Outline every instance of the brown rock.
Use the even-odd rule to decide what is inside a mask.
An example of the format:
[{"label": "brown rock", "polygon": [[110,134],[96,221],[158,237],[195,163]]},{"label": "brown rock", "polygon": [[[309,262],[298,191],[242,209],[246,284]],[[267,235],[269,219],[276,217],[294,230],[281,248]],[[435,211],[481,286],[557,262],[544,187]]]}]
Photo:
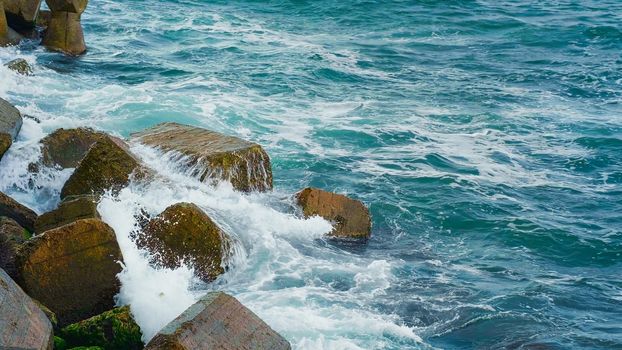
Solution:
[{"label": "brown rock", "polygon": [[17,45],[21,39],[20,35],[16,32],[10,27],[8,26],[7,19],[5,12],[3,1],[0,1],[0,46]]},{"label": "brown rock", "polygon": [[306,188],[296,195],[299,205],[302,207],[305,217],[309,217],[318,215],[334,223],[334,228],[329,235],[334,237],[343,238],[368,239],[371,235],[371,219],[368,210],[362,202],[348,198],[348,197],[314,188]]},{"label": "brown rock", "polygon": [[119,292],[119,282],[115,276],[121,271],[122,256],[113,229],[99,219],[85,219],[46,232],[31,239],[22,246],[18,253],[18,263],[24,289],[28,294],[42,303],[55,313],[61,326],[93,316],[110,309],[114,306],[113,297]]},{"label": "brown rock", "polygon": [[28,239],[30,238],[30,234],[22,227],[18,223],[11,219],[6,217],[0,217],[0,268],[4,270],[12,279],[19,280],[19,274],[16,263],[16,256],[18,247]]},{"label": "brown rock", "polygon": [[97,210],[98,200],[95,196],[89,195],[84,195],[82,196],[74,196],[65,198],[60,204],[58,208],[49,212],[40,215],[35,222],[35,233],[41,233],[68,224],[78,220],[92,218],[99,219],[101,218]]},{"label": "brown rock", "polygon": [[34,223],[37,218],[37,214],[35,212],[16,201],[12,198],[1,192],[0,193],[0,216],[4,216],[15,220],[18,224],[26,229],[30,232],[34,232]]},{"label": "brown rock", "polygon": [[231,296],[221,292],[213,292],[208,294],[163,328],[146,346],[145,350],[169,350],[178,349],[182,350],[195,349],[246,350],[256,349],[285,350],[291,349],[289,342],[273,330],[256,315]]},{"label": "brown rock", "polygon": [[62,168],[75,168],[84,157],[90,148],[98,141],[107,137],[107,135],[89,128],[63,129],[61,128],[48,135],[41,140],[42,148],[42,161],[45,166],[58,166]]},{"label": "brown rock", "polygon": [[50,19],[51,19],[51,11],[47,10],[40,10],[39,14],[36,20],[36,25],[43,29],[45,29],[48,27]]},{"label": "brown rock", "polygon": [[145,226],[143,234],[139,235],[136,241],[139,248],[145,249],[153,254],[152,263],[169,268],[178,268],[184,263],[192,264],[198,277],[206,281],[211,281],[224,272],[222,265],[223,257],[229,249],[230,241],[226,234],[196,205],[189,203],[179,203],[169,207]]},{"label": "brown rock", "polygon": [[16,138],[21,128],[23,122],[21,114],[14,106],[4,99],[0,98],[0,160]]},{"label": "brown rock", "polygon": [[41,0],[3,0],[5,10],[7,19],[9,25],[17,30],[34,28],[39,9],[41,4]]},{"label": "brown rock", "polygon": [[22,289],[0,268],[0,349],[25,349],[52,350],[53,342],[52,325],[46,316]]},{"label": "brown rock", "polygon": [[15,59],[5,64],[6,67],[14,71],[19,74],[28,76],[33,74],[33,72],[32,68],[26,60],[24,59],[18,58],[20,59]]},{"label": "brown rock", "polygon": [[130,178],[133,174],[138,178],[143,178],[147,171],[142,167],[139,161],[129,150],[126,144],[120,139],[108,136],[101,140],[97,141],[89,150],[85,156],[80,162],[73,173],[67,181],[61,191],[61,198],[65,198],[69,196],[91,194],[99,196],[109,189],[115,192],[126,186],[129,182]]},{"label": "brown rock", "polygon": [[51,50],[58,51],[75,56],[83,54],[86,50],[81,22],[81,16],[88,4],[88,0],[45,0],[51,11],[50,17],[46,24],[47,29],[43,38],[42,44]]},{"label": "brown rock", "polygon": [[188,161],[188,167],[195,169],[195,174],[204,182],[212,182],[220,180],[226,180],[231,182],[234,188],[243,191],[264,191],[272,189],[272,172],[269,157],[260,145],[205,129],[174,123],[164,123],[132,135],[132,140],[166,151],[174,151],[187,157]]}]

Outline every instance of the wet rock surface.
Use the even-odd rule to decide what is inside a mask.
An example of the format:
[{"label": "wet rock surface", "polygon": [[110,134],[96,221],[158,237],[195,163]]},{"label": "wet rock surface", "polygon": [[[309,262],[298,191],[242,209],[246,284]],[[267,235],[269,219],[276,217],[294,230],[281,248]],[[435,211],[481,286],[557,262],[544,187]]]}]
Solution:
[{"label": "wet rock surface", "polygon": [[57,166],[61,168],[75,168],[84,157],[91,147],[98,141],[107,137],[107,135],[89,128],[62,129],[61,128],[44,137],[41,141],[42,163],[47,166]]},{"label": "wet rock surface", "polygon": [[34,224],[37,218],[37,214],[32,210],[25,206],[21,204],[11,197],[1,192],[0,193],[0,216],[4,216],[15,220],[18,224],[26,229],[30,232],[34,232]]},{"label": "wet rock surface", "polygon": [[169,207],[159,215],[148,222],[144,228],[142,234],[137,237],[136,242],[137,246],[152,253],[152,263],[169,268],[178,268],[184,263],[192,265],[198,277],[206,281],[211,281],[224,272],[222,264],[230,245],[230,239],[197,205],[189,203],[179,203]]},{"label": "wet rock surface", "polygon": [[101,218],[97,210],[98,200],[94,195],[82,195],[80,196],[71,196],[66,198],[60,203],[58,208],[49,212],[40,215],[35,222],[35,232],[39,234],[51,229],[53,229],[79,220],[92,218],[99,219]]},{"label": "wet rock surface", "polygon": [[18,255],[18,264],[22,280],[21,285],[28,294],[50,308],[58,318],[60,327],[93,316],[110,309],[114,306],[113,298],[119,291],[119,282],[115,276],[121,271],[122,256],[113,229],[98,219],[85,219],[48,231],[41,235],[33,237],[20,248]]},{"label": "wet rock surface", "polygon": [[8,275],[4,270],[0,269],[0,349],[25,349],[52,350],[53,335],[52,334],[52,326],[45,314],[41,311],[37,305]]},{"label": "wet rock surface", "polygon": [[362,202],[347,197],[343,195],[333,193],[314,188],[307,188],[296,194],[297,202],[302,208],[305,217],[309,217],[317,215],[322,217],[334,223],[334,228],[328,235],[339,238],[362,239],[368,239],[371,235],[371,219],[368,210]]},{"label": "wet rock surface", "polygon": [[15,59],[5,64],[8,68],[20,74],[25,75],[31,75],[33,74],[33,70],[29,63],[24,59]]},{"label": "wet rock surface", "polygon": [[291,349],[289,342],[272,329],[255,314],[230,295],[220,292],[213,292],[208,294],[167,325],[147,344],[146,349],[153,350],[188,349],[209,349],[242,350],[260,349],[281,350]]},{"label": "wet rock surface", "polygon": [[4,99],[0,98],[0,160],[2,157],[12,144],[12,143],[16,138],[21,128],[23,122],[21,114],[17,108]]},{"label": "wet rock surface", "polygon": [[19,279],[19,272],[17,266],[16,259],[17,251],[20,245],[30,238],[30,233],[13,220],[7,217],[0,217],[0,268],[4,270],[11,278],[15,280]]},{"label": "wet rock surface", "polygon": [[188,168],[194,169],[192,173],[204,182],[223,180],[230,181],[234,188],[243,191],[266,191],[272,189],[272,172],[269,156],[260,145],[238,138],[201,128],[174,123],[163,123],[138,133],[132,134],[132,140],[154,147],[166,152],[173,151],[186,157]]},{"label": "wet rock surface", "polygon": [[46,31],[42,41],[42,44],[51,50],[58,51],[75,56],[80,55],[87,51],[81,23],[81,16],[85,9],[88,2],[87,0],[45,0],[51,12]]}]

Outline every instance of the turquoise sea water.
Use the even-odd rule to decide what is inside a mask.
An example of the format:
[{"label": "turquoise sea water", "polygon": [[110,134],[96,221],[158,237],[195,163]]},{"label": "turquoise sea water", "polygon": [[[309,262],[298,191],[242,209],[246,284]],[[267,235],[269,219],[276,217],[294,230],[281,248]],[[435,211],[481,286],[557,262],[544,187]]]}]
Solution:
[{"label": "turquoise sea water", "polygon": [[[66,172],[32,180],[22,160],[37,158],[36,140],[58,127],[87,125],[124,136],[165,120],[202,126],[262,143],[272,157],[276,193],[247,197],[216,189],[220,203],[204,202],[242,241],[244,260],[215,287],[231,292],[301,349],[491,349],[622,349],[622,1],[602,1],[250,1],[92,0],[83,19],[89,53],[73,60],[26,43],[19,48],[0,48],[0,62],[23,56],[35,66],[35,76],[23,78],[0,68],[0,95],[41,120],[40,124],[27,120],[19,140],[1,166],[0,188],[42,212],[54,206]],[[288,195],[308,185],[351,195],[369,204],[373,217],[373,236],[366,246],[337,244],[296,233],[313,231],[315,223],[287,221],[296,216]],[[201,196],[188,191],[190,200]]]}]

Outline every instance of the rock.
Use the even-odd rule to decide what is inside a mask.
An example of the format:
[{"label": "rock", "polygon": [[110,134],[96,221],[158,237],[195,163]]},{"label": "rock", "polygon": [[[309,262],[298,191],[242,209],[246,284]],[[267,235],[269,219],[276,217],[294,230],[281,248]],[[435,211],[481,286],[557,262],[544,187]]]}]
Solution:
[{"label": "rock", "polygon": [[45,166],[58,166],[63,169],[68,168],[75,168],[84,157],[90,148],[98,141],[107,137],[107,135],[89,128],[64,129],[60,128],[45,137],[41,141],[42,161]]},{"label": "rock", "polygon": [[1,98],[0,99],[0,160],[16,138],[21,128],[23,121],[19,110],[12,105],[7,101]]},{"label": "rock", "polygon": [[99,219],[85,219],[48,231],[29,240],[18,251],[18,265],[22,280],[21,285],[28,294],[41,302],[56,314],[60,327],[98,314],[114,307],[113,297],[119,292],[119,282],[115,276],[121,271],[122,256],[113,229]]},{"label": "rock", "polygon": [[120,139],[109,136],[107,136],[94,144],[80,162],[73,173],[62,188],[60,197],[63,199],[69,196],[77,195],[92,194],[99,196],[109,189],[115,192],[126,186],[129,182],[133,173],[138,178],[143,178],[146,172],[142,167],[139,161],[129,150],[126,144]]},{"label": "rock", "polygon": [[7,16],[5,15],[5,11],[3,1],[0,1],[0,46],[16,45],[21,41],[21,36],[10,27],[8,25],[7,20]]},{"label": "rock", "polygon": [[33,73],[32,67],[30,66],[28,62],[24,59],[19,58],[11,61],[5,64],[8,68],[22,75],[32,75]]},{"label": "rock", "polygon": [[47,28],[42,41],[42,44],[51,50],[58,51],[75,56],[83,54],[86,50],[81,22],[81,16],[87,6],[88,0],[46,0],[51,13]]},{"label": "rock", "polygon": [[14,28],[18,30],[34,28],[39,9],[41,4],[41,0],[3,0],[7,20],[10,27]]},{"label": "rock", "polygon": [[314,188],[306,188],[296,195],[299,205],[302,207],[305,217],[309,217],[318,215],[334,223],[334,227],[329,235],[338,238],[367,239],[371,236],[371,219],[368,210],[362,202],[348,198],[348,197]]},{"label": "rock", "polygon": [[211,182],[221,180],[226,180],[231,182],[234,188],[243,191],[264,191],[272,189],[272,173],[269,156],[260,145],[205,129],[174,123],[164,123],[132,135],[132,140],[160,149],[165,152],[174,151],[187,157],[188,167],[195,170],[194,175],[204,182]]},{"label": "rock", "polygon": [[48,26],[51,18],[51,11],[47,10],[40,10],[38,17],[37,15],[36,24],[37,26],[45,30]]},{"label": "rock", "polygon": [[53,312],[43,304],[37,300],[36,299],[32,299],[35,303],[41,310],[46,316],[51,323],[53,328],[55,329],[58,325],[58,320],[54,312]]},{"label": "rock", "polygon": [[0,216],[4,216],[15,220],[18,224],[26,229],[30,232],[34,232],[34,223],[37,219],[37,215],[35,212],[19,203],[12,198],[1,192],[0,193]]},{"label": "rock", "polygon": [[66,343],[68,348],[82,346],[98,346],[107,350],[122,350],[143,349],[144,345],[141,339],[143,334],[131,315],[129,307],[125,306],[114,309],[82,321],[67,326],[60,331],[60,336]]},{"label": "rock", "polygon": [[230,247],[230,240],[224,232],[196,205],[189,203],[179,203],[169,207],[158,216],[150,221],[135,241],[139,248],[145,249],[153,254],[152,263],[169,268],[179,268],[184,262],[193,266],[198,277],[206,281],[211,281],[224,272],[222,265],[224,258]]},{"label": "rock", "polygon": [[53,335],[52,334],[52,325],[45,315],[37,306],[29,296],[0,268],[0,349],[29,349],[52,350]]},{"label": "rock", "polygon": [[95,196],[89,195],[84,195],[80,196],[73,196],[65,198],[60,204],[58,208],[49,212],[40,215],[35,222],[35,232],[39,234],[44,232],[73,222],[78,220],[92,218],[99,219],[101,218],[97,210],[98,200]]},{"label": "rock", "polygon": [[262,349],[279,350],[291,349],[289,342],[273,330],[255,314],[230,295],[220,292],[213,292],[206,295],[163,328],[146,346],[145,350],[200,349],[246,350],[255,349]]},{"label": "rock", "polygon": [[18,247],[28,239],[30,238],[30,234],[14,220],[7,217],[0,217],[0,268],[4,270],[12,279],[17,280],[19,279],[19,275],[16,263],[16,256]]}]

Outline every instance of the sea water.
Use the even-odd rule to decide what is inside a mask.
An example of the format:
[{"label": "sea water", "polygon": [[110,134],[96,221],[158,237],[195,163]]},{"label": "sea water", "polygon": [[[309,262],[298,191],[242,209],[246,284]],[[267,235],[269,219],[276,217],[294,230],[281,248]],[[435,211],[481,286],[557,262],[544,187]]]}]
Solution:
[{"label": "sea water", "polygon": [[[151,184],[132,184],[117,195],[106,195],[98,207],[105,221],[114,228],[125,259],[118,305],[129,304],[146,340],[208,290],[223,290],[235,296],[290,341],[295,349],[469,349],[473,348],[622,349],[622,2],[611,0],[593,1],[254,1],[92,0],[82,20],[89,52],[78,60],[46,51],[31,40],[16,48],[0,48],[0,63],[22,56],[34,67],[35,76],[21,77],[0,65],[0,95],[40,122],[26,118],[18,140],[0,162],[0,189],[41,213],[57,206],[60,189],[73,170],[43,169],[38,175],[28,174],[27,165],[40,157],[38,140],[59,127],[90,126],[123,137],[165,120],[186,123],[237,136],[262,144],[271,156],[275,180],[274,192],[241,194],[224,182],[215,187],[198,182],[177,160],[135,143],[131,150],[163,176]],[[154,215],[181,200],[196,203],[236,239],[227,273],[210,285],[196,280],[190,267],[171,270],[153,268],[129,238],[139,209]],[[322,238],[331,225],[321,218],[303,219],[291,195],[308,185],[359,198],[369,206],[373,217],[373,238],[363,245],[330,242]]]}]

